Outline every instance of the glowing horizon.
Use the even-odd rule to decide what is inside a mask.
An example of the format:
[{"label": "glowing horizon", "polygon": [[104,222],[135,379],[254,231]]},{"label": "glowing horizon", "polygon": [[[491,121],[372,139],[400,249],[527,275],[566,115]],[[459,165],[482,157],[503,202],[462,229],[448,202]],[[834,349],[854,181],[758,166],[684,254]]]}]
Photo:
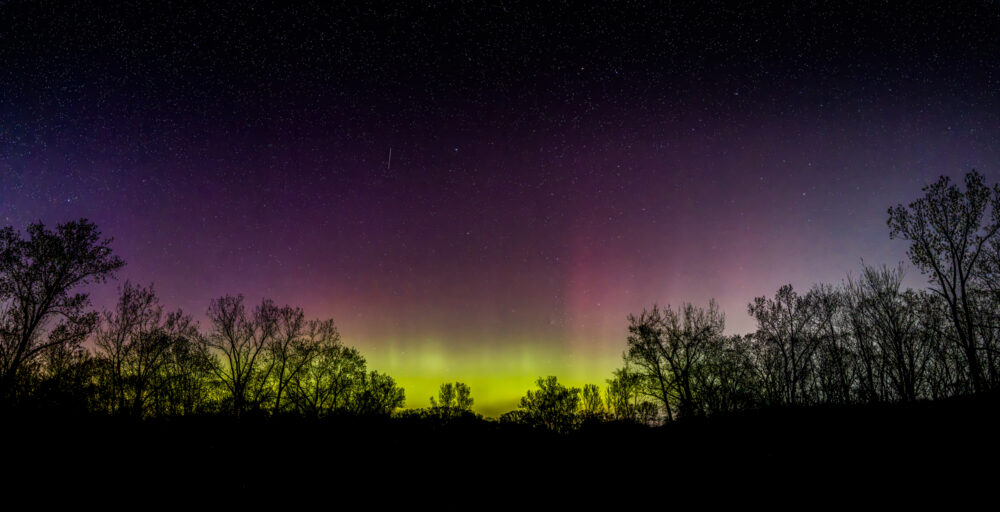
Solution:
[{"label": "glowing horizon", "polygon": [[359,346],[372,368],[390,374],[406,391],[406,408],[429,408],[429,398],[437,395],[439,385],[448,382],[463,382],[470,385],[474,401],[473,410],[489,417],[496,417],[503,413],[517,408],[519,399],[530,389],[534,389],[536,379],[555,374],[564,385],[579,387],[592,382],[604,388],[604,379],[596,380],[592,376],[603,373],[610,379],[611,372],[620,362],[620,351],[617,359],[587,358],[583,361],[573,359],[572,354],[528,345],[511,345],[493,349],[471,349],[459,354],[442,350],[434,344],[412,344],[402,351],[378,351]]}]

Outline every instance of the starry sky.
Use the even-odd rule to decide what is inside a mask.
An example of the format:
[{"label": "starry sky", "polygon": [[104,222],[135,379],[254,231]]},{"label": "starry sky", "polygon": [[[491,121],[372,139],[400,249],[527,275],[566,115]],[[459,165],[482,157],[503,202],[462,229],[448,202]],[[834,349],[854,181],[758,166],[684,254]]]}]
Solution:
[{"label": "starry sky", "polygon": [[[1000,177],[1000,7],[994,2],[786,2],[665,2],[580,5],[568,2],[409,2],[372,8],[365,2],[317,2],[295,6],[241,1],[213,7],[182,1],[157,6],[109,1],[97,7],[16,1],[0,3],[0,223],[22,227],[38,219],[52,224],[84,216],[96,222],[128,264],[118,277],[154,286],[166,306],[182,308],[204,324],[209,299],[231,292],[301,306],[310,317],[335,318],[346,343],[359,347],[374,368],[398,378],[412,407],[422,407],[441,381],[469,382],[480,412],[493,415],[511,409],[538,376],[557,375],[569,384],[604,383],[624,351],[628,316],[652,305],[717,300],[734,334],[753,330],[746,303],[787,283],[804,289],[817,282],[839,283],[864,262],[893,264],[905,258],[905,242],[889,240],[885,210],[918,197],[921,187],[943,174],[958,178],[974,167],[992,181]],[[106,307],[115,297],[114,283],[92,289],[94,307]],[[911,269],[913,287],[924,281]]]}]

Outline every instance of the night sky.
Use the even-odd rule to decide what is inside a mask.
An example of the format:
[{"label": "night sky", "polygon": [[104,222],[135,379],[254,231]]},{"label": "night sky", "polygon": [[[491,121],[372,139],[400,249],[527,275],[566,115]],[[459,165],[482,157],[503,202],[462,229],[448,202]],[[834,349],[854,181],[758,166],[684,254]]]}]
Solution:
[{"label": "night sky", "polygon": [[[0,6],[0,222],[21,228],[38,219],[53,224],[86,216],[97,223],[127,265],[118,278],[153,284],[167,307],[181,307],[203,323],[209,299],[231,292],[301,306],[309,317],[334,317],[346,342],[361,349],[373,368],[390,373],[406,388],[409,407],[422,407],[441,381],[469,382],[480,413],[509,411],[538,376],[555,375],[570,384],[604,383],[624,351],[628,316],[654,304],[719,301],[731,333],[753,330],[746,303],[787,283],[804,290],[816,282],[838,283],[865,263],[897,263],[905,258],[906,243],[889,239],[886,208],[915,199],[923,186],[943,174],[958,178],[974,167],[994,183],[1000,176],[1000,6],[993,2],[859,2],[723,3],[652,2],[593,7],[550,1],[543,9],[513,2],[404,4],[372,10],[363,2],[286,8],[255,1],[207,8],[196,2],[157,7],[104,3],[98,8],[43,2],[7,2]],[[115,283],[92,289],[94,307],[107,307],[116,295]],[[911,285],[924,282],[912,268]]]}]

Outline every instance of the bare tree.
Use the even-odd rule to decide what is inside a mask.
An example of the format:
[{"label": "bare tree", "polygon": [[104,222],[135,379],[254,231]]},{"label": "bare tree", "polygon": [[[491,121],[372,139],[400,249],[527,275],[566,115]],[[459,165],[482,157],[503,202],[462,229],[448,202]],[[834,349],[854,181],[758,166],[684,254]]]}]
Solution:
[{"label": "bare tree", "polygon": [[606,397],[607,407],[610,413],[615,419],[623,421],[639,421],[639,414],[642,404],[649,403],[643,390],[643,376],[633,370],[626,356],[623,367],[615,370],[612,378],[607,380]]},{"label": "bare tree", "polygon": [[757,330],[753,338],[762,345],[763,353],[762,370],[765,374],[764,381],[770,385],[774,394],[771,399],[781,404],[794,405],[809,403],[812,398],[810,390],[814,367],[814,356],[818,347],[817,322],[820,317],[814,294],[799,296],[789,284],[780,288],[773,299],[758,296],[748,307],[748,313],[757,320]]},{"label": "bare tree", "polygon": [[955,341],[954,327],[949,318],[948,306],[940,295],[929,291],[922,290],[913,294],[909,304],[913,308],[918,324],[916,331],[917,338],[916,343],[929,351],[930,363],[925,377],[927,394],[932,399],[951,397],[969,390],[968,373],[962,370],[965,366],[960,344]]},{"label": "bare tree", "polygon": [[600,421],[605,419],[606,413],[605,405],[600,392],[600,388],[594,384],[587,384],[582,388],[580,408],[580,413],[585,421]]},{"label": "bare tree", "polygon": [[99,361],[108,410],[113,413],[140,416],[146,413],[146,405],[158,395],[158,387],[162,382],[160,373],[167,360],[167,355],[174,340],[181,336],[193,336],[193,329],[189,317],[185,317],[180,311],[164,316],[162,307],[151,286],[147,288],[136,286],[127,281],[120,289],[118,303],[113,311],[105,311],[96,334],[95,344]]},{"label": "bare tree", "polygon": [[695,416],[703,414],[704,410],[697,394],[698,375],[703,369],[709,346],[715,339],[722,336],[725,321],[715,302],[711,301],[707,309],[699,308],[689,304],[684,304],[675,310],[669,307],[662,309],[656,306],[637,317],[630,317],[629,360],[644,377],[651,395],[662,403],[668,418],[673,418],[674,403],[680,416]]},{"label": "bare tree", "polygon": [[643,393],[662,406],[667,419],[673,419],[671,391],[672,380],[667,363],[663,360],[661,342],[663,334],[659,324],[663,321],[658,308],[655,304],[651,311],[643,311],[638,317],[629,315],[629,328],[628,349],[624,356],[627,366],[631,368],[629,376],[639,376]]},{"label": "bare tree", "polygon": [[892,400],[913,401],[921,396],[932,355],[931,348],[920,335],[920,326],[918,298],[915,292],[901,290],[904,271],[901,265],[894,269],[887,267],[876,268],[865,266],[859,279],[849,278],[846,287],[849,315],[861,365],[861,392],[865,401],[883,401]]},{"label": "bare tree", "polygon": [[273,302],[265,299],[248,317],[244,304],[243,295],[227,295],[212,301],[208,311],[208,317],[213,329],[207,337],[203,337],[203,349],[213,357],[213,372],[229,393],[234,413],[239,416],[251,408],[257,408],[264,399],[268,380],[273,369],[273,361],[265,361],[261,354],[278,333],[278,309]]},{"label": "bare tree", "polygon": [[934,183],[923,188],[924,196],[906,206],[898,205],[888,210],[890,237],[911,241],[908,252],[911,262],[930,278],[931,289],[945,300],[958,343],[965,358],[972,392],[984,391],[993,378],[985,374],[982,358],[984,336],[981,327],[983,323],[975,306],[976,276],[988,274],[981,269],[980,265],[984,259],[984,249],[997,242],[997,234],[1000,229],[1000,185],[986,186],[981,175],[974,170],[966,175],[964,193],[944,175]]},{"label": "bare tree", "polygon": [[726,413],[754,407],[758,392],[755,371],[751,354],[751,341],[742,335],[713,336],[703,348],[704,352],[704,361],[694,374],[696,394],[706,413],[711,414]]},{"label": "bare tree", "polygon": [[330,320],[329,326],[317,321],[305,321],[302,309],[285,306],[277,311],[277,332],[267,346],[267,356],[273,368],[272,372],[274,400],[271,411],[276,414],[282,411],[282,401],[292,380],[312,358],[316,352],[317,344],[323,342],[317,337],[330,336],[339,336]]},{"label": "bare tree", "polygon": [[815,310],[815,318],[812,329],[812,342],[816,345],[812,359],[813,363],[812,381],[809,388],[815,402],[841,404],[849,403],[853,400],[855,384],[855,359],[852,351],[850,330],[847,326],[846,316],[847,308],[844,289],[827,284],[817,284],[810,291],[808,296]]},{"label": "bare tree", "polygon": [[[44,350],[65,342],[60,336],[52,337],[52,333],[77,331],[80,326],[93,325],[85,310],[89,297],[84,293],[69,294],[74,289],[92,282],[103,282],[124,265],[123,261],[112,253],[110,246],[111,239],[102,239],[97,226],[85,219],[59,224],[53,232],[40,223],[28,225],[26,238],[9,226],[0,230],[0,400],[10,397],[19,372],[24,365]],[[50,336],[44,334],[48,326]],[[60,322],[53,326],[52,321]]]},{"label": "bare tree", "polygon": [[57,410],[82,413],[91,410],[94,394],[93,374],[94,370],[94,359],[83,345],[83,341],[92,330],[97,318],[95,314],[89,314],[75,322],[61,324],[49,334],[48,339],[51,343],[26,364],[27,371],[20,371],[21,382],[18,388],[26,393],[26,398],[36,405]]},{"label": "bare tree", "polygon": [[354,397],[359,394],[364,383],[367,370],[365,359],[354,347],[347,347],[340,343],[339,336],[332,327],[332,323],[324,323],[319,325],[327,327],[322,335],[316,336],[311,357],[301,369],[293,375],[289,389],[289,398],[299,412],[307,416],[318,417],[337,411],[348,411]]},{"label": "bare tree", "polygon": [[211,398],[214,389],[211,380],[213,374],[213,360],[201,349],[201,336],[190,317],[182,315],[178,312],[168,314],[165,329],[172,340],[165,355],[159,376],[158,394],[155,396],[154,407],[158,414],[175,416],[209,411],[211,407]]}]

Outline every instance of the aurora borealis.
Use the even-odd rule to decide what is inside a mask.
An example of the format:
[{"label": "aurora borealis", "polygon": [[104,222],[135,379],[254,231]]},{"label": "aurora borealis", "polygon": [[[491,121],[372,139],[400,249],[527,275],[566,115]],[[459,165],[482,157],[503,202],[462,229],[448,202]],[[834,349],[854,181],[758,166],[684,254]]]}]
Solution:
[{"label": "aurora borealis", "polygon": [[[818,282],[839,282],[864,262],[893,263],[904,260],[906,245],[889,239],[885,209],[910,199],[940,174],[958,177],[974,167],[995,182],[1000,158],[998,11],[993,3],[954,3],[944,7],[834,2],[801,3],[790,9],[755,3],[740,10],[716,3],[679,6],[533,7],[512,2],[371,8],[361,5],[280,7],[252,1],[205,9],[195,2],[156,8],[129,3],[70,9],[57,2],[10,2],[0,5],[0,221],[14,226],[87,217],[98,224],[127,264],[118,278],[153,284],[164,302],[202,319],[210,299],[231,292],[303,307],[309,317],[334,317],[346,343],[357,346],[375,369],[394,375],[406,390],[408,407],[423,407],[442,381],[470,383],[478,411],[492,415],[510,409],[539,376],[556,375],[569,384],[602,383],[620,363],[629,315],[653,304],[718,301],[732,333],[753,330],[746,303],[787,283],[804,289]],[[93,288],[93,305],[103,308],[116,296],[114,283]],[[923,281],[911,268],[913,286]]]}]

